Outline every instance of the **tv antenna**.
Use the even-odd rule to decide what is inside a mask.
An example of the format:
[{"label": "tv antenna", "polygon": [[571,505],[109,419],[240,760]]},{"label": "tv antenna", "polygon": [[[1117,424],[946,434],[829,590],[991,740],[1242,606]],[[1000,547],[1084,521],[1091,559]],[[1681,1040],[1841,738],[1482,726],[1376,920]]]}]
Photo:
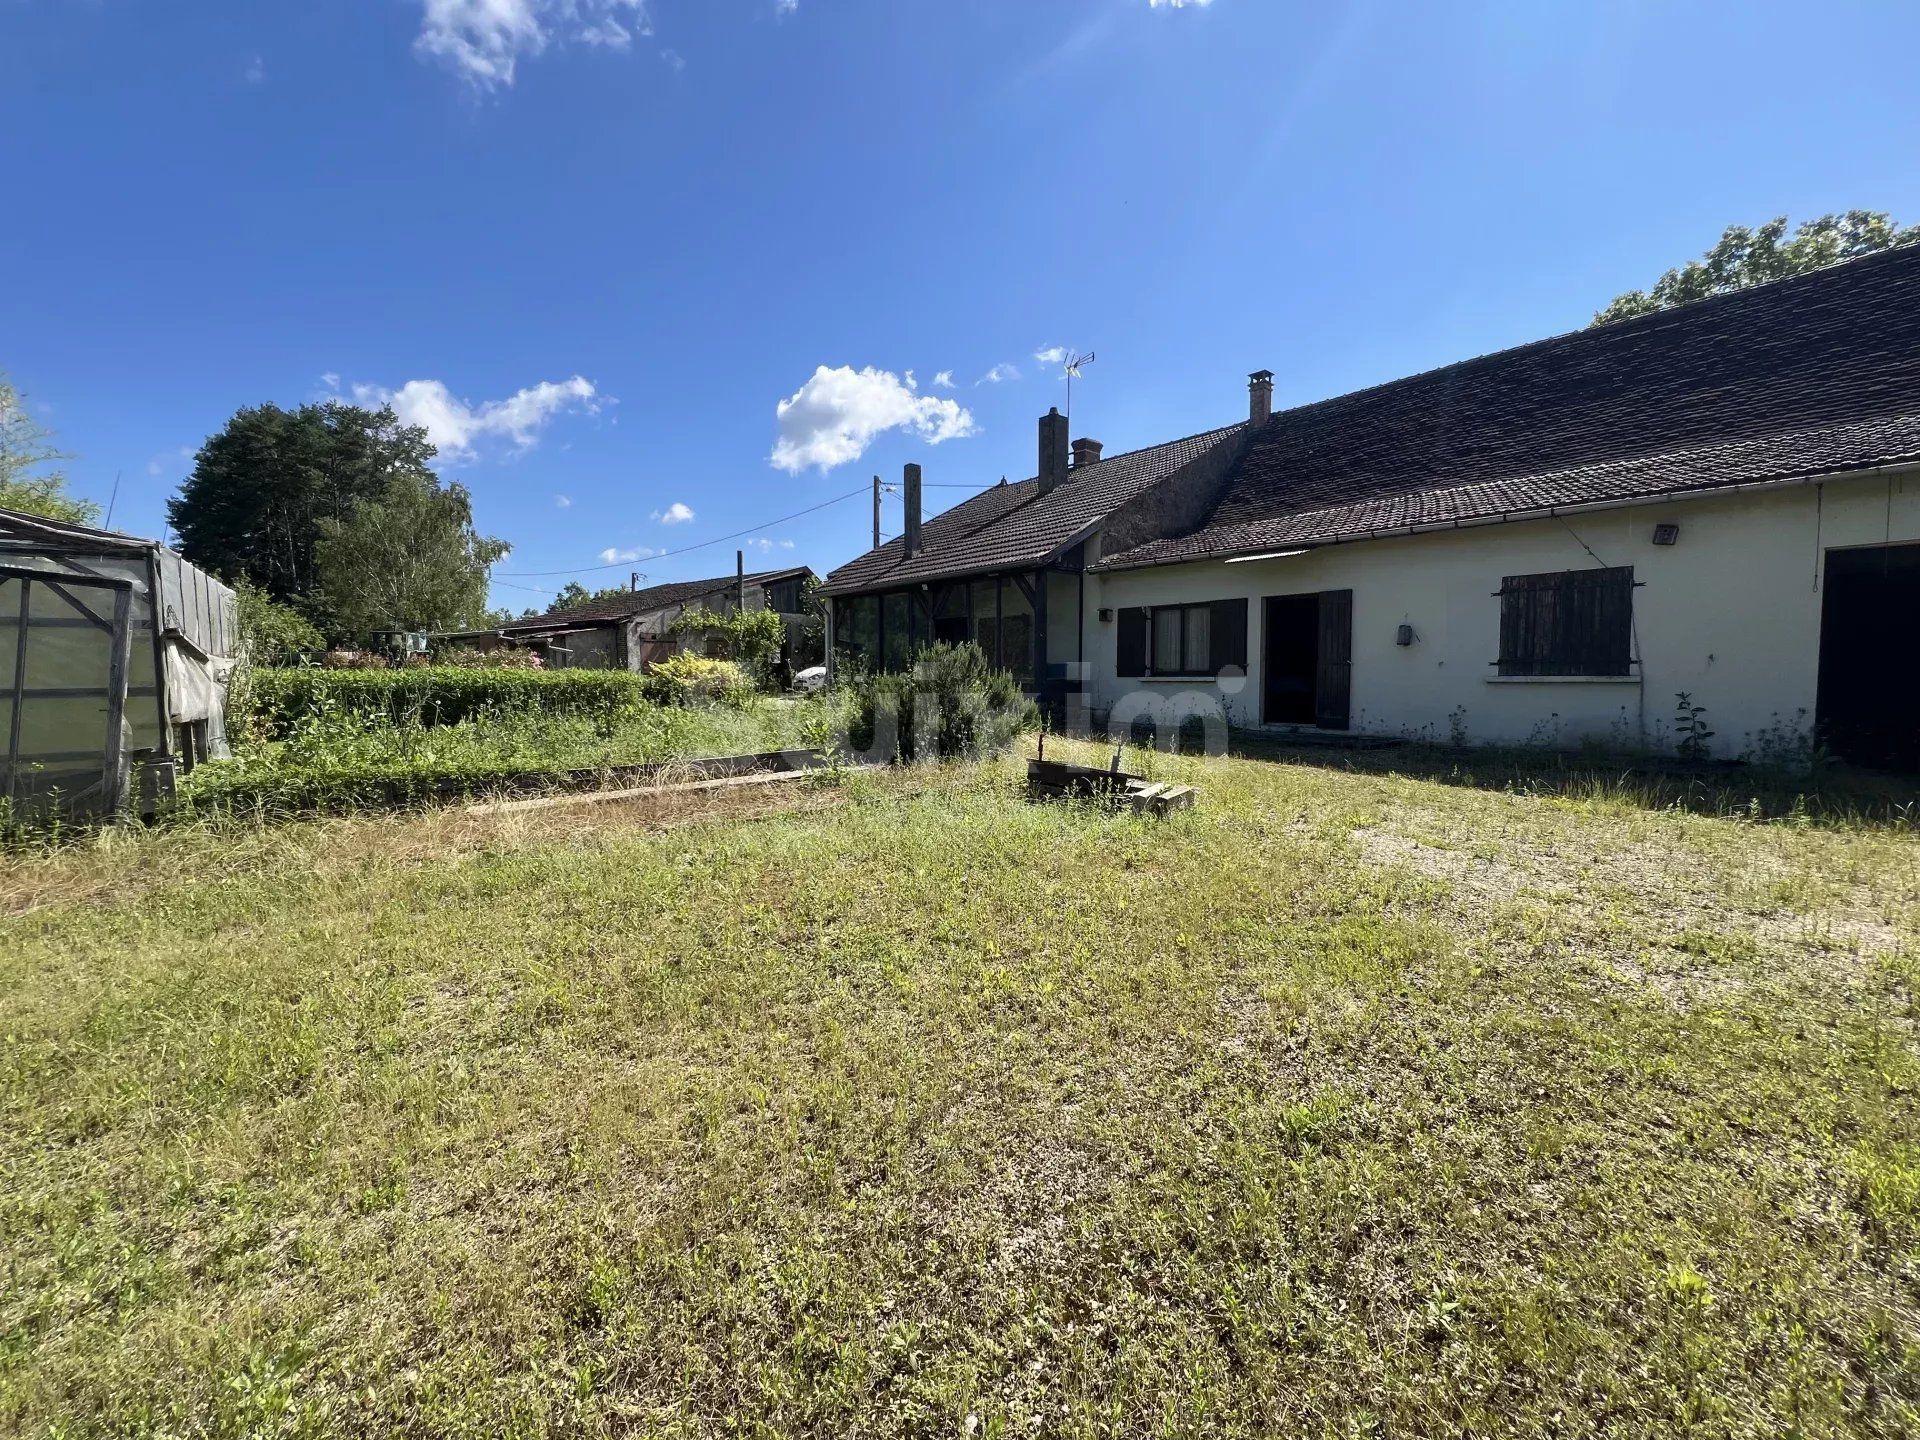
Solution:
[{"label": "tv antenna", "polygon": [[1066,399],[1066,413],[1070,418],[1072,410],[1071,400],[1073,380],[1080,375],[1083,367],[1094,362],[1097,358],[1094,352],[1090,351],[1083,354],[1070,352],[1065,362],[1064,373],[1067,388]]}]

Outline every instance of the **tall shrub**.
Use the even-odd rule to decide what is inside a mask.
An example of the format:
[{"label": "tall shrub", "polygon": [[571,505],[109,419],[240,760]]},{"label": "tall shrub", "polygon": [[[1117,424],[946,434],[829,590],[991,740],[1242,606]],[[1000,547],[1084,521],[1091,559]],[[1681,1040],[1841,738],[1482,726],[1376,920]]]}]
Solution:
[{"label": "tall shrub", "polygon": [[1039,725],[1039,710],[1008,672],[994,669],[977,644],[936,644],[917,653],[907,671],[866,676],[854,683],[848,739],[851,750],[877,760],[914,760],[972,758],[1002,750],[1022,732]]}]

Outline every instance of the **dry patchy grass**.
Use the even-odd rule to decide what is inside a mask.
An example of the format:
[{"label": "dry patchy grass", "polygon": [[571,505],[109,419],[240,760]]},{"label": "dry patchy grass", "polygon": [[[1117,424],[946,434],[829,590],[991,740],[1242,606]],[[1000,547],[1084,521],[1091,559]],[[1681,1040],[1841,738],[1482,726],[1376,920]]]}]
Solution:
[{"label": "dry patchy grass", "polygon": [[1914,1032],[1920,841],[1911,831],[1775,826],[1284,765],[1151,758],[1202,789],[1201,808],[1165,822],[1022,801],[1014,765],[859,779],[746,815],[665,816],[611,806],[480,818],[455,812],[119,839],[0,872],[7,1132],[0,1140],[0,1426],[32,1434],[273,1435],[1911,1434],[1920,1424],[1920,1060]]}]

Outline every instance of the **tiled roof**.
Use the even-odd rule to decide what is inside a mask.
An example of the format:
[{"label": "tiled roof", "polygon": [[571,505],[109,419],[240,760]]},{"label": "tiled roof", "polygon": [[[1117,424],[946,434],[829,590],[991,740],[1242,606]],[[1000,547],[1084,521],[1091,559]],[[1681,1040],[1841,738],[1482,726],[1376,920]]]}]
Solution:
[{"label": "tiled roof", "polygon": [[[735,573],[713,578],[665,583],[626,593],[615,599],[574,608],[554,611],[514,622],[501,628],[504,633],[527,629],[542,629],[623,619],[728,593],[740,580]],[[810,567],[801,566],[766,572],[749,572],[744,578],[749,585],[761,585],[811,573]]]},{"label": "tiled roof", "polygon": [[922,523],[922,550],[910,559],[904,553],[904,540],[897,538],[829,573],[824,593],[847,593],[1045,561],[1132,498],[1244,427],[1233,425],[1073,468],[1060,486],[1041,496],[1036,478],[993,487]]},{"label": "tiled roof", "polygon": [[1272,519],[1236,524],[1212,524],[1194,535],[1154,541],[1107,558],[1097,569],[1121,569],[1243,554],[1293,546],[1316,546],[1454,526],[1601,502],[1659,498],[1778,481],[1831,475],[1886,464],[1920,461],[1920,409],[1908,415],[1888,417],[1474,485],[1428,490],[1302,511]]},{"label": "tiled roof", "polygon": [[1646,317],[1560,336],[1277,414],[1249,443],[1209,516],[1189,535],[1157,539],[1104,559],[1100,568],[1124,568],[1350,539],[1407,526],[1459,523],[1545,508],[1810,475],[1920,457],[1920,246],[1911,246]]}]

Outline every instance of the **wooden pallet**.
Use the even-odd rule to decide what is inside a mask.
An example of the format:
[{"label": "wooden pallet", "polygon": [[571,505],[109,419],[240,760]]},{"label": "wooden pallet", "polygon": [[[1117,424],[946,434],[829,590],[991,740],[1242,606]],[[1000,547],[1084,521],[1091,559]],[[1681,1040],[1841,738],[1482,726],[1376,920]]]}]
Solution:
[{"label": "wooden pallet", "polygon": [[1121,771],[1116,766],[1106,769],[1046,760],[1044,756],[1028,761],[1028,793],[1033,799],[1098,798],[1129,806],[1134,812],[1161,815],[1192,807],[1196,792],[1189,786],[1149,781],[1144,777]]}]

